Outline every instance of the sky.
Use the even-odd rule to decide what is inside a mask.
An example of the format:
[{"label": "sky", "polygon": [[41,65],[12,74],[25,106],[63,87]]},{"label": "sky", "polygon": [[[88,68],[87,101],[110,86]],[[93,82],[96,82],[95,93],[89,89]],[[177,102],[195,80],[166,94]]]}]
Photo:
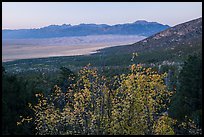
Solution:
[{"label": "sky", "polygon": [[144,20],[148,21],[157,22],[167,25],[172,26],[201,17],[202,17],[202,2],[2,2],[2,29],[17,29],[38,28],[54,24],[57,25],[67,24],[76,25],[83,23],[107,24],[112,25],[117,24],[130,23],[134,22],[138,20]]}]

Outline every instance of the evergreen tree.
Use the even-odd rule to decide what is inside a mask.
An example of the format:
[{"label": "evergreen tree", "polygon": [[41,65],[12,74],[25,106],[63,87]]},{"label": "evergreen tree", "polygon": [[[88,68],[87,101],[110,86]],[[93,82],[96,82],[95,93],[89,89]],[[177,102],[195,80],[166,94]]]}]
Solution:
[{"label": "evergreen tree", "polygon": [[17,126],[16,122],[19,121],[19,117],[24,117],[28,115],[32,115],[34,113],[27,106],[28,101],[29,102],[33,102],[31,103],[35,104],[35,99],[33,95],[35,89],[33,88],[32,84],[25,80],[19,77],[14,75],[10,75],[6,73],[5,74],[5,69],[2,67],[3,72],[2,77],[2,134],[5,135],[12,135],[33,134],[35,133],[35,129],[33,124],[31,123],[26,123],[25,125]]},{"label": "evergreen tree", "polygon": [[202,60],[200,55],[199,54],[197,55],[193,55],[188,57],[186,61],[185,61],[182,69],[179,75],[178,82],[178,87],[177,92],[172,99],[172,102],[170,106],[169,112],[170,116],[177,119],[181,121],[185,119],[185,115],[193,119],[196,123],[198,125],[202,127],[201,119],[202,117]]}]

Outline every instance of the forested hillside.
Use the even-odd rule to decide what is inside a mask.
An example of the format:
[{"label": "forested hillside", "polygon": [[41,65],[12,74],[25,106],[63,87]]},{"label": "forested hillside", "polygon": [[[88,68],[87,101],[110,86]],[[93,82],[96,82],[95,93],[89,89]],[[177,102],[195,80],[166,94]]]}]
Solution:
[{"label": "forested hillside", "polygon": [[[5,115],[2,119],[6,122],[3,126],[5,134],[37,134],[41,135],[90,134],[98,135],[105,134],[124,134],[145,135],[160,134],[164,135],[181,134],[202,134],[201,126],[202,127],[201,119],[202,115],[201,108],[201,92],[202,90],[201,83],[196,81],[201,81],[200,71],[202,70],[201,62],[201,58],[195,55],[187,60],[180,73],[178,79],[179,84],[171,90],[166,86],[165,81],[168,73],[158,73],[155,69],[142,67],[140,64],[131,66],[126,74],[116,75],[113,77],[109,75],[105,76],[103,72],[99,72],[96,68],[94,68],[89,65],[75,73],[66,68],[62,68],[58,78],[50,86],[51,88],[49,92],[44,92],[48,81],[42,77],[42,81],[29,79],[28,83],[24,85],[23,80],[9,81],[9,76],[5,73],[3,73],[4,82],[7,82],[8,84],[3,83],[3,88],[4,102],[8,105],[3,108]],[[22,102],[17,106],[12,103],[20,101],[14,99],[16,96]],[[188,64],[192,66],[193,71],[188,70]],[[33,87],[33,82],[41,82]],[[15,90],[17,95],[10,94]],[[188,86],[192,84],[193,80],[193,89]],[[43,91],[36,93],[37,89]],[[21,98],[24,96],[24,104]],[[179,109],[184,106],[186,106],[185,109]],[[40,89],[40,85],[45,87]],[[17,107],[8,107],[10,106],[15,106]],[[10,125],[6,124],[8,121]],[[19,82],[18,86],[15,85]],[[12,99],[12,102],[8,101]],[[15,114],[14,116],[10,114]]]},{"label": "forested hillside", "polygon": [[194,20],[180,24],[165,30],[149,37],[143,40],[131,45],[121,46],[108,48],[100,50],[101,54],[106,55],[110,55],[110,54],[115,56],[120,55],[126,55],[136,52],[140,55],[139,59],[144,58],[138,61],[148,61],[151,57],[151,59],[156,60],[154,62],[162,61],[166,59],[167,60],[175,60],[180,58],[181,59],[187,55],[192,54],[198,52],[200,52],[202,48],[202,18],[199,18]]},{"label": "forested hillside", "polygon": [[142,135],[202,135],[202,30],[202,17],[195,20],[175,26],[132,45],[122,46],[101,50],[100,53],[84,56],[58,57],[35,59],[19,60],[3,63],[2,72],[3,117],[2,130],[3,134],[25,134],[48,135]]}]

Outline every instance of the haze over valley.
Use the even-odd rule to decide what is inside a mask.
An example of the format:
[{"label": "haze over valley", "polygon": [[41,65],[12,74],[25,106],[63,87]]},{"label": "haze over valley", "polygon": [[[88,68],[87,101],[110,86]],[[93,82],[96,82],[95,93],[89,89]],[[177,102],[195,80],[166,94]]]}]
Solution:
[{"label": "haze over valley", "polygon": [[202,2],[87,2],[3,2],[2,7],[2,110],[2,135],[127,135],[202,135],[202,60]]},{"label": "haze over valley", "polygon": [[146,38],[145,36],[129,35],[92,35],[88,36],[84,36],[66,37],[54,38],[32,39],[3,39],[2,44],[2,60],[3,62],[10,61],[18,59],[39,58],[44,57],[65,56],[81,55],[85,55],[93,53],[96,53],[96,50],[102,49],[104,48],[117,46],[131,44]]},{"label": "haze over valley", "polygon": [[2,39],[3,43],[2,50],[3,58],[2,56],[2,61],[10,61],[18,59],[38,58],[45,57],[63,56],[84,55],[94,53],[98,50],[104,48],[115,46],[126,45],[134,43],[154,34],[169,28],[169,26],[165,25],[155,22],[150,22],[143,20],[139,20],[132,23],[118,24],[114,25],[100,24],[90,24],[68,25],[65,24],[61,25],[50,25],[45,27],[34,29],[27,29],[9,30],[7,29],[2,31]]}]

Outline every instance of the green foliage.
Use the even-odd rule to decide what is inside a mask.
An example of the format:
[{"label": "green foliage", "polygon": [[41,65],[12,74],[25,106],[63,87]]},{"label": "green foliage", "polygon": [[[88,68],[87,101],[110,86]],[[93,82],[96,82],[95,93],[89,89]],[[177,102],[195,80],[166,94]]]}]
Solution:
[{"label": "green foliage", "polygon": [[[146,67],[141,67],[141,65],[132,65],[130,71],[125,65],[129,64],[128,62],[123,66],[103,66],[95,68],[89,65],[78,71],[81,67],[76,68],[74,73],[66,66],[55,72],[47,71],[34,72],[30,71],[20,73],[19,76],[24,76],[24,81],[18,77],[7,80],[3,79],[4,90],[3,94],[7,104],[11,104],[9,106],[5,105],[3,109],[3,122],[4,134],[31,134],[50,135],[85,134],[100,135],[119,134],[150,135],[195,134],[201,134],[202,132],[197,123],[201,123],[202,113],[202,108],[193,110],[189,117],[190,119],[185,119],[186,111],[190,111],[188,102],[195,108],[197,108],[196,102],[202,101],[197,94],[190,96],[194,89],[189,90],[185,87],[182,87],[183,83],[188,84],[185,82],[191,80],[196,86],[196,82],[200,77],[196,77],[198,65],[199,59],[191,59],[191,65],[194,61],[195,68],[187,63],[189,67],[182,67],[190,69],[186,72],[182,70],[178,81],[180,85],[176,85],[179,66],[173,66],[163,65],[160,69],[157,65],[153,68],[148,68],[152,65],[143,65]],[[28,100],[22,102],[19,110],[12,108],[17,102],[21,102],[23,96],[30,99],[29,110],[27,106]],[[20,85],[22,93],[17,92],[15,88],[8,85],[15,85]],[[136,62],[140,58],[146,57],[139,53],[139,56],[135,55],[136,59],[133,58],[132,62]],[[33,94],[37,91],[43,92],[35,95],[38,99],[37,105],[34,101]],[[172,103],[170,99],[174,90],[177,91]],[[182,93],[180,89],[184,89],[190,93]],[[186,95],[190,101],[182,101]],[[15,94],[8,95],[9,91],[14,91]],[[8,75],[4,70],[3,77]],[[163,72],[172,72],[167,75]],[[7,122],[13,123],[7,126]],[[19,82],[12,82],[12,79]],[[12,98],[19,97],[19,100]],[[189,76],[189,72],[194,73]],[[168,77],[168,83],[165,82]],[[10,99],[15,102],[9,102]],[[123,60],[124,56],[119,59]],[[183,111],[180,107],[185,108]],[[19,90],[19,86],[15,87]],[[170,103],[170,111],[168,109]],[[11,107],[12,111],[8,111]],[[169,118],[168,113],[171,114]]]},{"label": "green foliage", "polygon": [[6,72],[2,77],[2,134],[6,135],[17,134],[21,134],[19,135],[26,134],[33,134],[35,133],[34,126],[32,123],[26,123],[25,125],[21,126],[17,126],[15,122],[19,120],[20,115],[24,117],[28,115],[32,115],[34,113],[27,106],[27,102],[31,102],[31,103],[35,104],[35,99],[33,95],[34,91],[35,93],[35,89],[36,88],[32,87],[32,83],[30,83],[27,81],[23,79],[13,75],[8,75]]},{"label": "green foliage", "polygon": [[[33,59],[26,59],[7,62],[3,62],[2,71],[2,122],[2,128],[3,134],[49,134],[51,135],[66,134],[157,134],[167,135],[178,134],[202,134],[202,99],[202,63],[201,56],[190,56],[184,64],[180,73],[180,65],[187,56],[196,53],[201,55],[202,43],[201,35],[196,34],[202,34],[200,30],[187,36],[171,37],[165,37],[159,41],[154,39],[150,42],[142,43],[103,49],[98,53],[87,56],[56,57]],[[133,63],[142,63],[145,68],[133,65],[130,71],[127,66]],[[34,96],[37,91],[43,91],[35,96],[39,99],[37,105]],[[165,61],[176,64],[174,65],[161,65]],[[89,63],[93,64],[99,71],[90,66],[82,67]],[[171,91],[176,91],[176,94],[171,98]],[[29,107],[33,109],[30,109],[25,105],[30,102]],[[167,72],[167,78],[163,73]],[[155,67],[151,69],[148,67]],[[159,71],[157,74],[155,70]],[[171,99],[172,103],[169,105]]]},{"label": "green foliage", "polygon": [[202,60],[200,55],[195,55],[193,56],[189,56],[187,60],[185,62],[181,71],[179,75],[178,82],[179,82],[177,92],[173,98],[172,99],[172,103],[170,106],[169,112],[170,116],[179,120],[180,121],[184,120],[185,116],[187,116],[194,120],[198,126],[202,127],[202,122],[201,124],[202,118],[202,111],[201,113],[202,107]]},{"label": "green foliage", "polygon": [[65,67],[61,67],[60,70],[59,78],[57,78],[57,80],[56,84],[60,86],[59,87],[64,91],[62,92],[65,92],[69,89],[67,88],[71,88],[70,85],[76,83],[76,74],[69,69]]},{"label": "green foliage", "polygon": [[169,98],[173,92],[167,91],[166,87],[163,82],[164,74],[161,75],[153,71],[149,68],[145,69],[140,66],[131,65],[131,73],[126,76],[122,75],[122,82],[120,83],[120,87],[116,90],[114,94],[114,98],[112,102],[113,106],[113,120],[111,123],[111,130],[113,134],[154,134],[153,126],[157,120],[162,114],[161,113],[166,111],[168,102],[170,101]]},{"label": "green foliage", "polygon": [[173,135],[175,134],[173,126],[175,125],[176,121],[165,114],[166,115],[161,116],[155,123],[153,126],[155,135]]},{"label": "green foliage", "polygon": [[5,72],[5,69],[2,65],[2,74],[6,73]]},{"label": "green foliage", "polygon": [[185,116],[183,121],[178,121],[176,120],[174,127],[175,133],[179,135],[202,135],[202,129],[196,125],[197,124],[193,121],[187,116]]},{"label": "green foliage", "polygon": [[[35,113],[34,117],[29,117],[18,122],[19,126],[25,121],[29,121],[33,119],[36,127],[37,133],[41,135],[76,134],[129,134],[134,134],[138,135],[143,134],[174,134],[170,120],[167,115],[163,116],[163,112],[167,111],[167,105],[172,92],[167,91],[166,87],[163,82],[164,74],[161,75],[157,73],[149,68],[145,69],[140,66],[131,65],[130,73],[126,75],[124,74],[118,77],[113,78],[120,81],[112,83],[108,83],[106,78],[98,73],[96,69],[92,69],[89,65],[79,71],[77,81],[75,84],[71,84],[70,87],[65,94],[57,85],[53,93],[46,97],[42,94],[36,94],[38,101],[37,105],[33,105],[29,104],[29,106]],[[118,85],[115,90],[109,88],[109,84]],[[63,99],[66,103],[61,110],[60,106]],[[157,128],[157,124],[161,125],[161,129]]]}]

